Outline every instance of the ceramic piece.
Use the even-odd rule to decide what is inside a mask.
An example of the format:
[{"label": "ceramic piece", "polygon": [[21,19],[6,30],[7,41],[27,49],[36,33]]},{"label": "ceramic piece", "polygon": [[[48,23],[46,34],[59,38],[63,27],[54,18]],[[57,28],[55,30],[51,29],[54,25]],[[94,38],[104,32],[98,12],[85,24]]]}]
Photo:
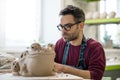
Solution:
[{"label": "ceramic piece", "polygon": [[88,12],[85,17],[87,19],[92,19],[92,15],[93,13],[92,12]]},{"label": "ceramic piece", "polygon": [[103,19],[107,18],[107,14],[108,16],[107,12],[104,12],[100,14],[100,18]]},{"label": "ceramic piece", "polygon": [[[55,53],[53,49],[49,47],[49,48],[40,47],[40,45],[36,44],[32,44],[31,46],[31,50],[32,49],[34,50],[26,51],[22,52],[20,58],[19,57],[18,61],[14,61],[11,67],[13,75],[28,76],[46,76],[53,75],[54,71],[53,73],[54,63]],[[18,69],[19,70],[16,70],[16,66]],[[33,47],[35,48],[32,48]]]},{"label": "ceramic piece", "polygon": [[96,12],[93,13],[92,18],[95,19],[99,19],[100,17],[100,13],[96,11]]},{"label": "ceramic piece", "polygon": [[111,11],[108,15],[109,18],[115,18],[116,14],[116,12],[115,11]]}]

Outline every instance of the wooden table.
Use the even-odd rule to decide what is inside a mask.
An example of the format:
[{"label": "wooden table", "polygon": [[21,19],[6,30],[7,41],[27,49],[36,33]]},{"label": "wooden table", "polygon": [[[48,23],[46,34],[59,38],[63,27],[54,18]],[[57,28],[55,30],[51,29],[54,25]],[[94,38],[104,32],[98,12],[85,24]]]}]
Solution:
[{"label": "wooden table", "polygon": [[53,76],[48,76],[44,77],[46,76],[42,77],[28,77],[18,76],[14,76],[10,73],[1,73],[0,76],[0,80],[62,80],[60,79],[65,80],[87,80],[82,78],[82,77],[75,76],[70,74],[59,73],[55,73],[55,75]]},{"label": "wooden table", "polygon": [[3,73],[1,74],[6,73],[11,73],[13,71],[10,69],[0,69],[0,74]]}]

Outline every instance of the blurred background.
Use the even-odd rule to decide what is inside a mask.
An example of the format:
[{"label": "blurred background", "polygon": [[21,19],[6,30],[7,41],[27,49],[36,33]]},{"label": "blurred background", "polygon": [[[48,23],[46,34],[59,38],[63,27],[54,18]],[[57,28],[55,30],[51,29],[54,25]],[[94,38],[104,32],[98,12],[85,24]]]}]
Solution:
[{"label": "blurred background", "polygon": [[32,43],[37,42],[43,45],[46,45],[50,43],[55,44],[57,40],[61,37],[60,31],[58,31],[57,26],[60,23],[59,18],[59,11],[68,5],[74,5],[79,7],[82,8],[85,13],[86,17],[84,32],[85,36],[88,37],[92,38],[99,41],[103,46],[105,51],[107,63],[106,71],[103,79],[112,80],[120,80],[120,0],[0,0],[0,50],[1,54],[3,53],[7,53],[13,55],[13,56],[18,57],[20,52],[24,50],[29,47]]}]

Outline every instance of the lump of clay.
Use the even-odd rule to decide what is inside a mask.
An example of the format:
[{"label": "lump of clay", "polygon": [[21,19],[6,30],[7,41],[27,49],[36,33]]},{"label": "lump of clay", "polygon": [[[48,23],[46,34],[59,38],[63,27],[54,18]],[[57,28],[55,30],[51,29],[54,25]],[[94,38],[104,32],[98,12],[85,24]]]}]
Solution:
[{"label": "lump of clay", "polygon": [[4,52],[0,52],[0,70],[5,69],[10,69],[11,67],[11,61],[12,63],[15,59],[15,57],[10,54],[8,54]]},{"label": "lump of clay", "polygon": [[12,73],[12,74],[16,76],[19,75],[21,74],[19,74],[20,68],[20,66],[18,60],[14,60],[11,65]]},{"label": "lump of clay", "polygon": [[[31,46],[31,50],[29,51],[25,51],[21,54],[20,58],[16,61],[14,61],[11,68],[12,68],[12,71],[13,75],[29,76],[46,76],[53,75],[54,62],[55,54],[54,50],[50,48],[44,48],[39,45],[35,43],[36,44],[32,44]],[[34,45],[34,49],[33,47]]]}]

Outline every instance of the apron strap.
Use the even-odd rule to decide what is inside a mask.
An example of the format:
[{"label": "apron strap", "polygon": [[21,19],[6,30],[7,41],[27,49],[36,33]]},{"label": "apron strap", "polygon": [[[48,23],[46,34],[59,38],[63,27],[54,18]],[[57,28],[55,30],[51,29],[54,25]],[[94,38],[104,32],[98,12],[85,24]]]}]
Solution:
[{"label": "apron strap", "polygon": [[[87,44],[86,41],[85,37],[83,35],[82,43],[81,47],[80,54],[78,62],[78,65],[75,67],[81,69],[86,69],[86,67],[84,55],[85,49]],[[65,46],[65,48],[63,56],[62,64],[65,64],[66,66],[67,58],[68,56],[70,43],[68,41]]]},{"label": "apron strap", "polygon": [[63,56],[62,64],[66,64],[67,59],[68,55],[69,48],[70,44],[71,43],[67,42],[65,48]]}]

